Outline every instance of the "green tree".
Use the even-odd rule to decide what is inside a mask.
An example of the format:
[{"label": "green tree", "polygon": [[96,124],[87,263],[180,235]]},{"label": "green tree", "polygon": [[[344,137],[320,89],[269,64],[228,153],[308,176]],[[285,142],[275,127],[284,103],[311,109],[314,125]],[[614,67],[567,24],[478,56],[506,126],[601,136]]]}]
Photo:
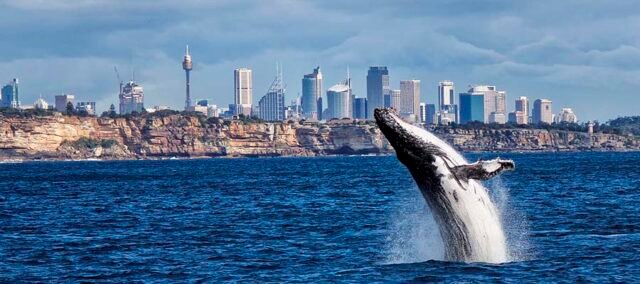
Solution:
[{"label": "green tree", "polygon": [[71,115],[75,114],[75,110],[73,106],[73,103],[72,102],[68,102],[66,106],[66,113],[67,115]]}]

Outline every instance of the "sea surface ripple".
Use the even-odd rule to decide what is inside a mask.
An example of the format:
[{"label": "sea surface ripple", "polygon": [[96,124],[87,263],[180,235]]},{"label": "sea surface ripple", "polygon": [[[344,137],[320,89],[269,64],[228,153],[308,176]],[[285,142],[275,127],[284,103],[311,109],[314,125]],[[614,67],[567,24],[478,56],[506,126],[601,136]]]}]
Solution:
[{"label": "sea surface ripple", "polygon": [[[327,282],[435,282],[556,282],[560,281],[629,282],[640,281],[640,153],[575,153],[505,154],[500,157],[515,159],[516,169],[487,184],[500,207],[509,239],[512,261],[500,264],[441,262],[442,249],[436,227],[408,171],[393,157],[276,158],[90,162],[30,162],[18,164],[0,164],[0,282],[76,282],[89,281],[130,282],[140,280],[150,282]],[[493,158],[495,154],[472,154],[468,159]]]}]

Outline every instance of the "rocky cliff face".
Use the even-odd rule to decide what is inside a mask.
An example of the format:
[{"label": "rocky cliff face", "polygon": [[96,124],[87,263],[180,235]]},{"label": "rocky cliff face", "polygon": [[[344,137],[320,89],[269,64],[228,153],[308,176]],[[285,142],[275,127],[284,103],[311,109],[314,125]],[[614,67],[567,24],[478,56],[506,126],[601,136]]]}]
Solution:
[{"label": "rocky cliff face", "polygon": [[636,150],[640,150],[640,138],[631,136],[623,136],[611,134],[595,133],[591,135],[581,132],[539,129],[517,129],[481,130],[449,129],[439,128],[431,130],[437,135],[455,146],[459,149],[467,151],[544,151],[611,150],[615,151]]},{"label": "rocky cliff face", "polygon": [[381,133],[374,124],[354,124],[351,120],[326,124],[274,123],[244,123],[240,121],[227,121],[187,115],[147,116],[128,118],[113,118],[75,117],[57,115],[49,117],[16,118],[0,117],[0,159],[85,159],[89,158],[118,159],[176,157],[255,156],[309,156],[339,154],[374,154],[387,153],[391,151]]},{"label": "rocky cliff face", "polygon": [[[347,120],[335,121],[325,124],[289,122],[279,123],[244,123],[240,121],[227,121],[187,115],[147,116],[128,118],[115,118],[75,117],[56,115],[57,116],[22,118],[0,116],[0,160],[15,159],[135,159],[168,157],[265,156],[305,156],[353,154],[384,154],[393,152],[375,124]],[[535,129],[471,130],[438,128],[433,130],[436,134],[463,151],[506,151],[521,150],[526,151],[589,150],[593,149],[616,150],[639,150],[640,144],[639,138],[604,134],[588,135],[584,133]]]}]

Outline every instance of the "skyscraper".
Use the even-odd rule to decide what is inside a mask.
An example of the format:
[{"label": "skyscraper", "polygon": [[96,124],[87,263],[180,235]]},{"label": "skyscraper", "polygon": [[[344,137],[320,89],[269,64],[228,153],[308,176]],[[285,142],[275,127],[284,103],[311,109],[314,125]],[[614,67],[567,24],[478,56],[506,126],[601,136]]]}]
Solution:
[{"label": "skyscraper", "polygon": [[475,121],[484,122],[485,116],[484,112],[485,108],[485,102],[484,93],[478,92],[470,92],[468,93],[461,93],[459,98],[460,106],[460,123],[464,124],[468,122]]},{"label": "skyscraper", "polygon": [[384,95],[389,88],[389,72],[386,66],[373,66],[369,68],[367,76],[367,117],[370,119],[374,118],[373,113],[376,108],[384,107]]},{"label": "skyscraper", "polygon": [[20,103],[18,83],[18,79],[14,77],[7,85],[3,86],[1,92],[2,98],[1,103],[1,107],[10,108],[20,108]]},{"label": "skyscraper", "polygon": [[344,83],[337,84],[331,87],[327,91],[327,114],[328,116],[324,119],[329,120],[335,118],[341,119],[344,118],[351,118],[352,112],[350,89],[350,86]]},{"label": "skyscraper", "polygon": [[303,117],[307,119],[318,120],[322,120],[322,74],[319,66],[313,69],[313,73],[304,75],[302,82],[302,107]]},{"label": "skyscraper", "polygon": [[[399,111],[401,111],[402,107],[402,97],[401,90],[389,90],[388,101],[389,99],[388,106],[395,109]],[[387,104],[385,104],[385,107],[387,107]]]},{"label": "skyscraper", "polygon": [[251,116],[252,110],[252,70],[245,68],[234,69],[234,102],[235,106],[234,115],[238,115],[242,114],[246,116]]},{"label": "skyscraper", "polygon": [[259,102],[259,117],[266,121],[281,121],[285,120],[285,92],[284,85],[282,79],[282,69],[277,67],[276,73],[276,77],[272,83],[266,95],[261,98]]},{"label": "skyscraper", "polygon": [[419,105],[420,103],[420,80],[404,80],[400,81],[401,101],[401,105],[399,110],[401,114],[408,115],[414,115],[418,117],[420,113]]},{"label": "skyscraper", "polygon": [[367,99],[365,98],[355,98],[354,101],[354,107],[353,105],[354,111],[354,117],[352,118],[361,119],[367,119]]},{"label": "skyscraper", "polygon": [[439,110],[442,110],[444,105],[450,105],[454,104],[454,83],[450,81],[440,81],[438,87],[438,96]]},{"label": "skyscraper", "polygon": [[[468,94],[478,93],[483,94],[484,100],[484,118],[481,122],[488,123],[499,123],[503,124],[506,123],[506,91],[497,91],[496,86],[480,85],[476,85],[478,86],[473,86],[468,90]],[[462,111],[462,105],[461,108]]]},{"label": "skyscraper", "polygon": [[419,106],[420,111],[419,114],[419,122],[424,124],[426,121],[426,103],[420,103]]},{"label": "skyscraper", "polygon": [[529,116],[530,114],[529,110],[530,108],[528,98],[525,96],[520,96],[515,102],[515,112],[520,112],[523,114],[520,116],[524,117],[517,123],[522,124],[527,124],[529,120]]},{"label": "skyscraper", "polygon": [[436,114],[436,119],[437,123],[444,124],[448,124],[454,122],[458,122],[458,105],[455,104],[454,92],[455,88],[453,82],[445,80],[438,83],[438,106],[437,104],[438,111]]},{"label": "skyscraper", "polygon": [[[426,124],[433,125],[437,124],[437,118],[436,105],[434,104],[427,104],[425,108],[425,114],[426,120],[423,122]],[[450,122],[455,122],[455,120],[453,121],[450,120]]]},{"label": "skyscraper", "polygon": [[534,103],[532,114],[532,121],[534,124],[545,123],[551,124],[553,121],[552,105],[552,101],[545,99],[536,99]]},{"label": "skyscraper", "polygon": [[55,109],[61,113],[65,113],[67,109],[67,106],[69,102],[73,105],[74,105],[74,99],[75,99],[74,95],[67,94],[63,94],[61,95],[56,95],[55,98]]},{"label": "skyscraper", "polygon": [[527,97],[525,96],[520,96],[515,102],[515,109],[516,111],[520,111],[527,115],[529,115],[529,102]]},{"label": "skyscraper", "polygon": [[185,110],[189,110],[192,104],[191,102],[190,89],[190,72],[192,69],[192,61],[191,57],[189,53],[189,47],[187,44],[186,48],[186,52],[183,59],[182,66],[185,71],[186,77],[186,93],[185,106]]},{"label": "skyscraper", "polygon": [[144,94],[143,87],[138,84],[134,81],[130,81],[126,84],[120,88],[119,101],[119,110],[120,114],[128,114],[134,112],[141,113],[144,108]]}]

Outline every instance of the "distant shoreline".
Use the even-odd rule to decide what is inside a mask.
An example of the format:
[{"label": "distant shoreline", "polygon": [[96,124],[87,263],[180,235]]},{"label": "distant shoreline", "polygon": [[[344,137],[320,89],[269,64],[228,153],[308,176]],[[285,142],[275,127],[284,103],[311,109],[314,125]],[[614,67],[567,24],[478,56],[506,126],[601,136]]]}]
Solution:
[{"label": "distant shoreline", "polygon": [[[160,114],[112,118],[108,117],[50,116],[15,117],[0,116],[0,162],[43,160],[61,161],[68,160],[145,160],[259,157],[290,157],[392,155],[393,150],[374,122],[347,119],[330,121],[326,123],[295,121],[269,123],[256,121],[225,120],[186,113]],[[547,129],[527,127],[511,128],[507,126],[488,125],[481,128],[471,128],[467,126],[429,127],[430,131],[462,152],[477,153],[524,152],[617,152],[640,151],[640,137],[636,136],[554,129]]]},{"label": "distant shoreline", "polygon": [[[15,164],[33,162],[41,162],[45,163],[50,162],[102,162],[125,161],[149,161],[204,160],[229,159],[229,160],[238,159],[257,159],[280,158],[315,158],[338,157],[384,157],[395,156],[395,153],[390,153],[351,155],[342,155],[338,154],[310,156],[274,156],[270,155],[260,156],[223,156],[209,157],[205,156],[189,157],[154,157],[113,159],[109,158],[105,159],[98,158],[76,159],[14,159],[4,159],[0,158],[0,164]],[[463,154],[556,154],[560,153],[564,154],[581,153],[629,153],[640,152],[640,149],[605,150],[600,150],[509,150],[499,151],[495,150],[485,151],[462,151]]]}]

